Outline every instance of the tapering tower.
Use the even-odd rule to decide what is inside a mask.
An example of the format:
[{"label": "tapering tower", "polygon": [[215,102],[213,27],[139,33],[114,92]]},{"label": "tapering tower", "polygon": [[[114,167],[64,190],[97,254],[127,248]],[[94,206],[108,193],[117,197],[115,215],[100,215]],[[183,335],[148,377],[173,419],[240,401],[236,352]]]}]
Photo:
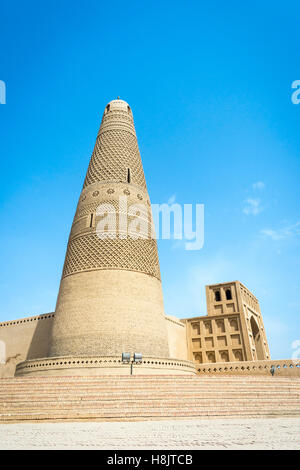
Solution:
[{"label": "tapering tower", "polygon": [[[51,343],[50,356],[89,355],[112,356],[120,356],[122,352],[140,352],[147,356],[169,357],[169,352],[163,305],[161,282],[156,240],[146,233],[138,238],[129,232],[135,215],[129,215],[131,206],[145,207],[138,216],[151,221],[151,208],[135,131],[131,108],[123,100],[113,100],[106,106],[92,156],[89,165],[70,233],[57,303]],[[119,213],[128,210],[128,214]],[[103,223],[103,216],[108,223]]]},{"label": "tapering tower", "polygon": [[49,357],[29,360],[19,364],[16,371],[17,375],[48,374],[55,375],[128,373],[128,367],[121,362],[122,353],[142,353],[144,362],[137,368],[140,373],[167,373],[183,374],[195,372],[194,365],[188,361],[170,358],[166,320],[164,309],[156,240],[153,236],[151,206],[148,194],[130,106],[120,99],[112,101],[106,106],[74,218],[69,238],[50,339]]}]

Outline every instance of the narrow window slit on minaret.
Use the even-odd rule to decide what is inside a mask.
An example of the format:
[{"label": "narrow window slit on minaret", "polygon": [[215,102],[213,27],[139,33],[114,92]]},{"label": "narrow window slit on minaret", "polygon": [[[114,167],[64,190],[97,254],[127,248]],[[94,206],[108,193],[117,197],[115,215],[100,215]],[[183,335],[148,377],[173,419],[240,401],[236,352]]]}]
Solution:
[{"label": "narrow window slit on minaret", "polygon": [[92,212],[90,219],[90,228],[94,227],[93,226],[93,215],[94,215]]},{"label": "narrow window slit on minaret", "polygon": [[127,170],[127,182],[130,183],[131,183],[131,172],[129,167]]}]

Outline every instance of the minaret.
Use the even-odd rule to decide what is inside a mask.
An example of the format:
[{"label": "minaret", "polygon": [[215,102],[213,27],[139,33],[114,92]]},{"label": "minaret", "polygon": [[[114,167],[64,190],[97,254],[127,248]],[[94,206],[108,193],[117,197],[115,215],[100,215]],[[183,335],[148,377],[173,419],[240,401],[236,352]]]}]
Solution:
[{"label": "minaret", "polygon": [[[92,156],[89,165],[70,233],[57,302],[52,334],[49,357],[82,356],[121,357],[122,352],[141,353],[146,357],[169,358],[169,351],[156,240],[144,229],[144,236],[135,239],[130,236],[131,224],[134,217],[125,213],[124,200],[127,206],[140,204],[141,210],[136,213],[143,219],[152,220],[150,202],[136,136],[131,108],[126,102],[118,99],[112,101],[106,106]],[[104,226],[104,217],[111,222]]]}]

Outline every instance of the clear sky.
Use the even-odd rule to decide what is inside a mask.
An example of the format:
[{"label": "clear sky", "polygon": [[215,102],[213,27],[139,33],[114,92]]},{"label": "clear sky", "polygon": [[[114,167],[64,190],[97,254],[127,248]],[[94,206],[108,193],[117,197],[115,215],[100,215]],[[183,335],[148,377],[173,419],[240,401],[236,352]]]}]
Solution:
[{"label": "clear sky", "polygon": [[132,107],[149,193],[153,203],[167,202],[171,198],[180,203],[205,203],[205,244],[201,251],[185,251],[182,246],[171,241],[158,241],[166,313],[183,318],[206,313],[204,284],[234,280],[242,281],[259,298],[273,358],[289,358],[293,352],[291,343],[300,338],[300,212],[299,208],[300,146],[300,105],[291,104],[292,82],[300,78],[299,62],[299,3],[277,1],[134,1],[28,1],[1,2],[0,80],[5,81],[7,89],[6,104],[0,106],[0,143],[1,165],[0,204],[0,321],[54,311],[69,231],[105,105],[119,95]]}]

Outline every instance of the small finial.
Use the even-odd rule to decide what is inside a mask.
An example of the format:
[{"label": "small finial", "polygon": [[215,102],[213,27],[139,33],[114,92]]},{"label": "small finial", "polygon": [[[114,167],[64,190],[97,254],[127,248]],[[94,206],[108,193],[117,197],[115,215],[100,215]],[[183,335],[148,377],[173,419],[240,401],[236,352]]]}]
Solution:
[{"label": "small finial", "polygon": [[120,98],[118,95],[117,99],[119,100]]}]

